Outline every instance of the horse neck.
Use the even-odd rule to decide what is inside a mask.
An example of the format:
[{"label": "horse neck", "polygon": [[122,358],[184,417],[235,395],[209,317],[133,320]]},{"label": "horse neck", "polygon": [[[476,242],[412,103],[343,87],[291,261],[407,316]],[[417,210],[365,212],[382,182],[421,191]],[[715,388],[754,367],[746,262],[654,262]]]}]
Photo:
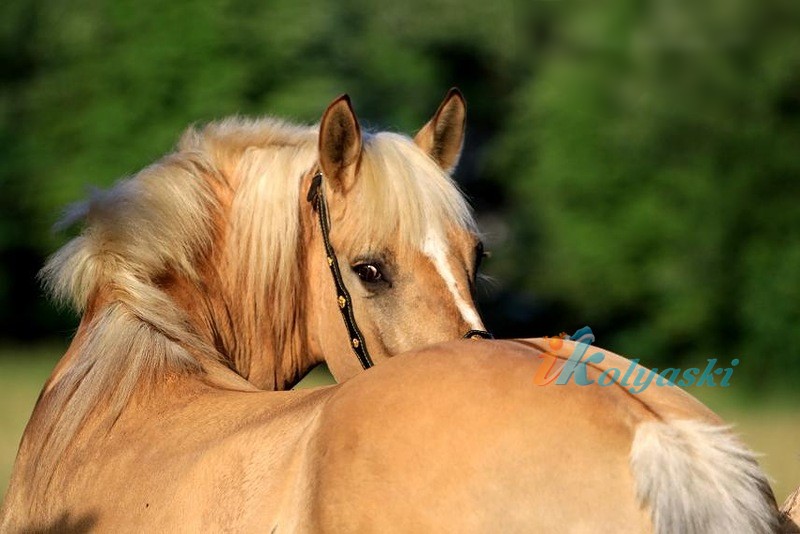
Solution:
[{"label": "horse neck", "polygon": [[305,325],[304,306],[299,302],[292,316],[283,318],[287,323],[282,341],[277,339],[272,329],[267,326],[265,319],[253,306],[254,296],[244,296],[237,292],[236,284],[227,282],[224,274],[213,268],[201,285],[184,280],[177,280],[171,284],[168,292],[177,305],[184,309],[193,329],[205,341],[217,351],[225,364],[238,374],[260,389],[267,390],[288,390],[321,360],[312,356],[316,351],[310,349]]}]

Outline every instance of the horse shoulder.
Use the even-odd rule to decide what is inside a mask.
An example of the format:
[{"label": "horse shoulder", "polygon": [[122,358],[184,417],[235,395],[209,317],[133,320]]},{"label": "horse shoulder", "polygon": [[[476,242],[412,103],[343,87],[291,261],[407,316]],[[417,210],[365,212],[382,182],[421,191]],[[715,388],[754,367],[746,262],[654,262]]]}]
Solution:
[{"label": "horse shoulder", "polygon": [[[77,521],[94,529],[118,530],[121,524],[129,531],[166,530],[202,530],[212,527],[252,530],[274,521],[281,514],[307,440],[329,391],[275,392],[229,390],[188,379],[131,403],[111,428],[101,427],[79,433],[61,462],[57,475],[44,494],[27,496],[6,512],[4,526],[17,525],[19,530],[53,528],[58,530]],[[49,503],[31,516],[32,507],[26,501]],[[36,464],[36,457],[19,460],[27,466]],[[16,509],[29,511],[26,515],[15,513]]]},{"label": "horse shoulder", "polygon": [[[273,526],[286,523],[286,517],[294,515],[292,503],[298,500],[298,475],[306,460],[305,450],[310,437],[315,431],[320,410],[332,393],[332,387],[313,391],[267,392],[214,391],[188,405],[175,420],[180,436],[171,447],[166,447],[160,460],[165,476],[156,477],[170,490],[163,492],[164,500],[155,510],[151,499],[149,508],[141,510],[147,524],[162,525],[171,518],[180,517],[179,528],[184,529],[193,523],[197,530],[212,528],[242,530],[268,530]],[[142,485],[152,484],[155,477],[151,473],[141,479]],[[153,521],[161,511],[164,518]],[[179,514],[174,514],[178,507],[184,508]],[[171,488],[170,479],[178,481]]]}]

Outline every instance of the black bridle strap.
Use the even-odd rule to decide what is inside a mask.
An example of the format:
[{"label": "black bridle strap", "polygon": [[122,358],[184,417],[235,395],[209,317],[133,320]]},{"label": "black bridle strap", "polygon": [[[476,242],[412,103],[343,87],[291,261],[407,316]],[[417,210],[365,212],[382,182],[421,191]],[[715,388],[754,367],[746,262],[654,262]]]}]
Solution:
[{"label": "black bridle strap", "polygon": [[366,345],[364,337],[356,323],[352,307],[352,300],[343,280],[336,255],[330,242],[329,234],[330,230],[327,206],[322,186],[322,172],[317,172],[313,178],[308,192],[307,199],[311,203],[318,214],[326,255],[326,259],[336,288],[338,305],[348,332],[351,347],[363,368],[368,369],[374,365]]},{"label": "black bridle strap", "polygon": [[[313,178],[307,195],[307,199],[317,211],[328,265],[337,291],[337,300],[341,314],[348,332],[351,347],[364,369],[368,369],[374,365],[366,345],[363,335],[358,327],[353,313],[351,297],[344,283],[335,252],[330,242],[330,225],[327,206],[322,186],[322,174],[319,170]],[[495,339],[489,331],[474,329],[464,334],[463,338],[474,339]]]}]

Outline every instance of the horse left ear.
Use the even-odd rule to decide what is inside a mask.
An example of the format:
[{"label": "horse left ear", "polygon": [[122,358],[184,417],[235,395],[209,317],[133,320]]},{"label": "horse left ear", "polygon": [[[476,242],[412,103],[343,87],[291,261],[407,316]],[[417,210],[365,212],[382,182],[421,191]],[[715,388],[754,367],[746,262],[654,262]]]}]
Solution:
[{"label": "horse left ear", "polygon": [[426,152],[449,174],[454,171],[461,153],[464,138],[466,114],[466,102],[461,92],[455,87],[450,89],[433,117],[415,136],[414,141],[420,148]]},{"label": "horse left ear", "polygon": [[361,131],[348,95],[344,94],[332,102],[324,113],[320,123],[318,145],[320,166],[329,183],[334,190],[345,192],[351,188],[354,182],[362,148],[362,140]]}]

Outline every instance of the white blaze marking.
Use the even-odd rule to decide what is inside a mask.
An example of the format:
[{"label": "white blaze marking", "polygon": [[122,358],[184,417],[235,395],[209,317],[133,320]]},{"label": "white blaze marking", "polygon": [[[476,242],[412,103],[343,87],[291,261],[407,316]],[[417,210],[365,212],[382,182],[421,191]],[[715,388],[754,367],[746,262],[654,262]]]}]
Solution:
[{"label": "white blaze marking", "polygon": [[455,303],[463,319],[472,329],[483,330],[484,326],[475,308],[464,300],[458,289],[456,279],[448,263],[446,256],[446,248],[443,239],[435,232],[429,231],[425,239],[422,251],[433,263],[454,298]]}]

